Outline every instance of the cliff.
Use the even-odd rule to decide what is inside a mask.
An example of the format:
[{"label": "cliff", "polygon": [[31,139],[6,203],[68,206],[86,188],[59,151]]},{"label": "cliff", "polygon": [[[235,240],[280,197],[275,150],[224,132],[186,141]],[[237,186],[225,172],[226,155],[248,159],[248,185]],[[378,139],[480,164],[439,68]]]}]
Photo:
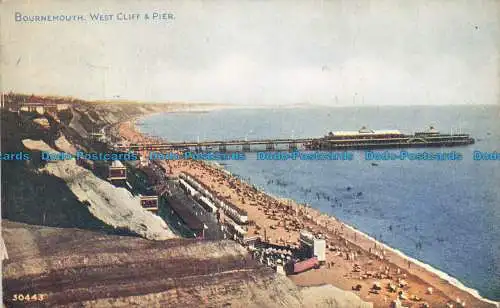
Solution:
[{"label": "cliff", "polygon": [[231,241],[202,241],[179,239],[163,241],[150,241],[135,237],[108,235],[91,231],[33,226],[4,220],[3,235],[9,254],[16,257],[3,262],[4,296],[6,304],[11,305],[14,294],[39,293],[47,294],[44,300],[37,303],[43,307],[254,307],[372,307],[351,294],[327,287],[311,288],[301,291],[290,280],[255,262],[242,247]]},{"label": "cliff", "polygon": [[[162,219],[143,209],[140,205],[139,199],[123,188],[116,187],[84,168],[76,165],[75,160],[68,160],[49,162],[41,160],[40,153],[61,151],[73,153],[78,149],[94,150],[88,140],[61,122],[59,115],[49,115],[2,113],[2,152],[22,152],[29,153],[31,157],[26,161],[6,161],[2,163],[2,218],[39,225],[63,227],[78,227],[88,229],[94,229],[117,234],[136,234],[149,239],[162,240],[174,237],[173,233]],[[33,121],[38,119],[44,119],[44,121]],[[43,127],[49,122],[49,127]],[[45,125],[36,124],[41,122]]]}]

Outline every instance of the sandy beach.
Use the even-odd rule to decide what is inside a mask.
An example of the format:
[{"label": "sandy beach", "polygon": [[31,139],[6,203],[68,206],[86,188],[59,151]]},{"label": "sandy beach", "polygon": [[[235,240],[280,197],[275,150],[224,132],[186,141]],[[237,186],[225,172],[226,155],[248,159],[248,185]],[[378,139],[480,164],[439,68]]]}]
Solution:
[{"label": "sandy beach", "polygon": [[[247,211],[250,220],[254,221],[256,225],[248,227],[248,236],[259,235],[266,235],[267,241],[279,244],[297,245],[300,230],[306,229],[315,234],[321,234],[326,238],[327,246],[326,264],[319,269],[288,277],[299,286],[312,286],[330,284],[342,289],[354,292],[366,301],[373,302],[375,307],[390,307],[393,300],[400,298],[403,305],[407,307],[499,307],[497,303],[483,299],[473,290],[467,289],[457,281],[421,262],[414,260],[360,232],[333,217],[328,216],[308,206],[301,205],[289,200],[275,198],[232,176],[226,171],[201,161],[185,160],[161,161],[172,173],[188,172],[218,195],[226,198],[239,207]],[[145,141],[152,138],[143,136],[136,128],[133,121],[127,121],[116,126],[116,132],[124,139],[134,142]],[[352,290],[357,286],[357,291]]]}]

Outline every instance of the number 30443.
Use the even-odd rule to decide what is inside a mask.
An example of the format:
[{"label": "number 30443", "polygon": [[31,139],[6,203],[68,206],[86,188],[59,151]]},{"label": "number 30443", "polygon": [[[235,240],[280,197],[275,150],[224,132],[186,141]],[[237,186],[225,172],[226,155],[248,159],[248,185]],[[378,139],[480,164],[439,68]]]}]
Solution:
[{"label": "number 30443", "polygon": [[43,294],[39,293],[41,294],[13,294],[12,301],[43,301],[47,299],[48,297],[48,295],[47,294]]}]

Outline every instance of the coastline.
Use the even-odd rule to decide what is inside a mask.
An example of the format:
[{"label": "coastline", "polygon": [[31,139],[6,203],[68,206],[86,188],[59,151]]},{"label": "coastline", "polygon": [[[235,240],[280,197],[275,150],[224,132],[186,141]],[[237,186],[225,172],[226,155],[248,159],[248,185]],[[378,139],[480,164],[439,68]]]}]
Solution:
[{"label": "coastline", "polygon": [[[407,255],[403,252],[384,243],[379,241],[360,230],[338,219],[337,217],[325,214],[316,209],[311,207],[311,210],[317,212],[320,216],[327,215],[329,220],[330,219],[341,222],[345,227],[358,235],[366,238],[370,241],[375,243],[386,250],[398,255],[398,256],[419,266],[449,283],[463,291],[469,293],[478,299],[497,306],[500,307],[500,303],[481,296],[477,290],[463,284],[459,279],[452,276],[441,270],[436,268],[431,265]],[[276,196],[275,196],[262,190],[260,191],[275,199],[284,200],[290,202],[295,203],[295,206],[304,206],[299,204],[298,204],[292,199]],[[231,172],[226,170],[231,176],[232,176]],[[246,183],[250,186],[252,184]],[[223,169],[223,166],[219,167]]]},{"label": "coastline", "polygon": [[[421,280],[424,284],[429,285],[436,290],[444,289],[452,293],[444,293],[444,297],[454,302],[456,298],[460,298],[466,302],[467,306],[478,307],[500,307],[500,303],[482,297],[477,290],[466,286],[457,279],[430,265],[406,255],[400,251],[376,240],[363,232],[340,221],[335,217],[326,215],[315,209],[298,204],[290,199],[290,203],[295,210],[303,211],[305,217],[310,216],[316,226],[327,229],[328,234],[338,231],[335,226],[349,230],[351,234],[339,234],[341,238],[355,247],[361,249],[365,252],[370,251],[373,244],[383,257],[383,261],[388,261],[391,265],[395,265],[409,276],[414,276],[415,280]],[[197,178],[200,182],[204,182],[204,178],[212,176],[211,181],[205,180],[205,184],[215,183],[214,169],[219,168],[225,172],[232,182],[236,182],[247,190],[252,185],[236,178],[222,166],[216,166],[202,162],[170,162],[163,162],[176,172],[203,169]],[[116,124],[122,137],[133,135],[147,139],[152,137],[146,136],[138,129],[137,120],[152,114],[147,114]],[[320,282],[321,278],[315,277],[310,272],[291,278],[296,284],[303,286],[316,285]],[[259,191],[269,199],[280,203],[285,199],[273,196],[263,191]],[[179,111],[174,110],[161,113],[197,112],[184,109]],[[364,300],[373,301],[374,297],[361,296]],[[219,110],[215,105],[204,111]],[[347,285],[332,285],[348,290]],[[236,199],[235,204],[240,205],[240,200]],[[323,283],[332,283],[329,281],[323,281]],[[159,136],[154,139],[163,139]],[[128,126],[127,129],[121,125]],[[380,254],[376,252],[377,258]]]},{"label": "coastline", "polygon": [[[470,294],[480,300],[500,307],[500,303],[490,299],[481,296],[477,290],[465,285],[457,278],[452,276],[441,270],[436,268],[431,265],[407,255],[403,252],[384,243],[379,241],[360,230],[338,219],[337,217],[325,214],[316,209],[311,207],[311,211],[317,212],[321,216],[327,215],[328,219],[332,219],[341,223],[348,229],[360,236],[364,237],[370,241],[375,243],[379,246],[384,248],[384,250],[390,251],[398,256],[419,266],[425,270],[437,276],[441,279],[461,290]],[[259,189],[262,192],[275,199],[288,201],[289,202],[295,203],[295,206],[304,206],[299,204],[298,204],[292,199],[276,196]],[[226,170],[231,176],[233,176],[231,172]],[[218,167],[223,168],[223,165]],[[248,182],[247,185],[251,185]]]},{"label": "coastline", "polygon": [[[436,268],[431,265],[409,256],[396,248],[391,247],[384,243],[377,240],[363,232],[333,216],[325,214],[314,208],[310,207],[305,207],[310,211],[320,216],[328,216],[327,219],[339,222],[346,228],[354,232],[359,236],[361,236],[383,248],[384,250],[389,251],[406,260],[437,276],[438,278],[443,280],[455,287],[473,296],[477,299],[496,306],[496,307],[500,307],[500,303],[481,296],[477,290],[463,284],[459,279],[452,276],[443,271]],[[294,203],[294,206],[303,207],[303,205],[297,204],[294,200],[272,195],[262,190],[260,190],[271,198],[282,200],[287,200],[290,202]],[[232,175],[228,170],[227,172],[232,176]],[[223,166],[219,167],[223,169]]]},{"label": "coastline", "polygon": [[409,256],[404,253],[396,248],[391,247],[384,243],[378,241],[366,234],[361,231],[356,229],[348,224],[343,224],[348,228],[362,236],[369,238],[372,241],[376,242],[385,249],[392,252],[405,259],[421,267],[425,270],[435,275],[444,280],[448,283],[461,290],[470,294],[479,300],[486,302],[490,304],[496,305],[496,307],[500,307],[500,303],[481,296],[477,290],[473,288],[467,286],[462,283],[459,279],[452,276],[441,270],[436,268],[431,265],[419,260]]}]

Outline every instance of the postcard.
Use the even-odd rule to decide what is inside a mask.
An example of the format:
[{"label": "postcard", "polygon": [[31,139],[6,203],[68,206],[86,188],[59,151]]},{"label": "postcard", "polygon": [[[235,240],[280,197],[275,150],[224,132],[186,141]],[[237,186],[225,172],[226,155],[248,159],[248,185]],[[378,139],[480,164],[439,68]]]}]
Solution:
[{"label": "postcard", "polygon": [[498,1],[292,1],[270,0],[117,1],[5,0],[0,3],[1,117],[0,123],[2,300],[7,307],[499,307],[500,295],[500,91],[499,68],[500,6]]}]

